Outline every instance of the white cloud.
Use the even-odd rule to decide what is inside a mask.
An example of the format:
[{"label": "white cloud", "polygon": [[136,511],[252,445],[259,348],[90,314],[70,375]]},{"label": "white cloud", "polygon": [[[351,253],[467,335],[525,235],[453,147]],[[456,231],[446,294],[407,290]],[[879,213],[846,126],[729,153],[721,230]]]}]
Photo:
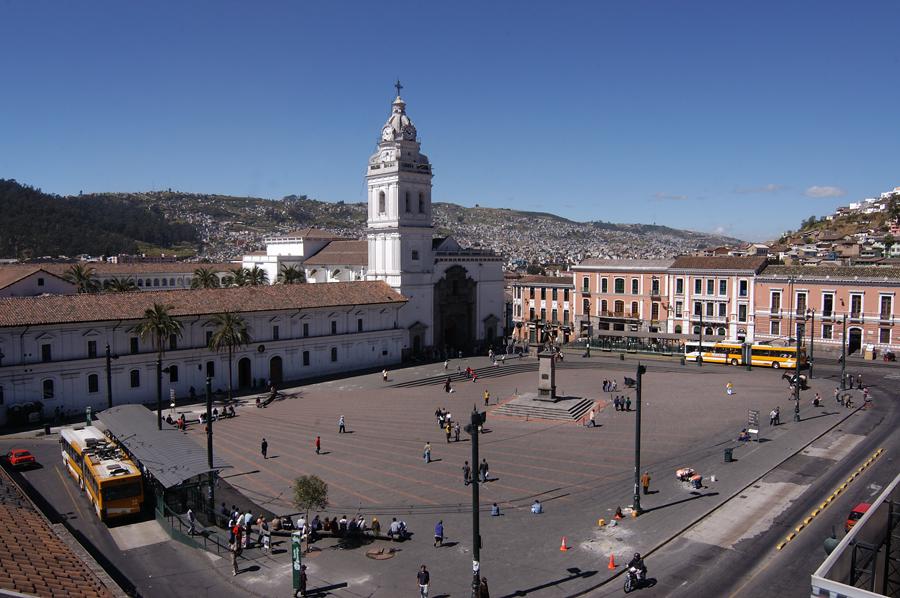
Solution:
[{"label": "white cloud", "polygon": [[760,187],[735,188],[735,193],[740,194],[751,194],[774,193],[782,190],[786,188],[784,185],[771,183]]},{"label": "white cloud", "polygon": [[841,197],[846,195],[846,191],[840,187],[832,186],[819,186],[815,185],[808,187],[804,193],[807,197],[816,198],[828,198]]},{"label": "white cloud", "polygon": [[687,195],[675,194],[665,193],[661,192],[657,192],[652,196],[656,199],[661,200],[675,200],[680,201],[689,199]]}]

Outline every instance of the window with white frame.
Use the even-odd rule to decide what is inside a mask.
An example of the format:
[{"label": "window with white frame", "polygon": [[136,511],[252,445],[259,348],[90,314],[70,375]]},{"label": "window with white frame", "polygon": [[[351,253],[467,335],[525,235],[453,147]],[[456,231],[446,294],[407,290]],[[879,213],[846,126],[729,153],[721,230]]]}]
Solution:
[{"label": "window with white frame", "polygon": [[829,340],[833,338],[833,324],[822,324],[822,331],[821,335],[822,339]]},{"label": "window with white frame", "polygon": [[879,344],[890,344],[891,336],[891,328],[879,328]]},{"label": "window with white frame", "polygon": [[780,321],[775,320],[770,322],[770,334],[776,336],[780,335]]}]

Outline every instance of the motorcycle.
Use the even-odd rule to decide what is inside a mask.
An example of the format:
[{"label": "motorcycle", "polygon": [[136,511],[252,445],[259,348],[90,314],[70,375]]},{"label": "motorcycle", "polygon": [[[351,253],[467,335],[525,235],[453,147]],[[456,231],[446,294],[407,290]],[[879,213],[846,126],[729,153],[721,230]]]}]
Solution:
[{"label": "motorcycle", "polygon": [[625,593],[629,593],[634,590],[644,586],[646,582],[646,577],[644,572],[634,567],[629,567],[626,573],[624,585],[624,589]]}]

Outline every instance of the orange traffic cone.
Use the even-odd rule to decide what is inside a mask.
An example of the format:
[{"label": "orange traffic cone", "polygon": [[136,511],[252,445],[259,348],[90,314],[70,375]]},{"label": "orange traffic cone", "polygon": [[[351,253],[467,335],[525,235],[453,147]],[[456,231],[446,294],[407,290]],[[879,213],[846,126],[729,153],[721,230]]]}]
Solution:
[{"label": "orange traffic cone", "polygon": [[616,566],[614,558],[614,554],[611,553],[610,556],[608,567],[608,569],[612,570],[616,569]]},{"label": "orange traffic cone", "polygon": [[568,549],[566,542],[566,536],[562,537],[562,543],[561,541],[560,551],[567,551]]}]

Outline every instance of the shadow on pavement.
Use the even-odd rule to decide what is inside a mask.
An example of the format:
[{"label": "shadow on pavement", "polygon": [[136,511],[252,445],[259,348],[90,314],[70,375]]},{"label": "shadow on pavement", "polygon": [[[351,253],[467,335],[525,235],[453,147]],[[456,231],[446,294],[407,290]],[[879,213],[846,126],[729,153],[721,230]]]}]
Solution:
[{"label": "shadow on pavement", "polygon": [[643,513],[648,513],[687,502],[706,497],[718,496],[719,492],[706,492],[708,493],[696,494],[689,497],[678,500],[662,505],[647,509],[643,509]]},{"label": "shadow on pavement", "polygon": [[567,569],[570,574],[568,576],[526,589],[521,590],[517,590],[509,594],[504,595],[502,598],[511,598],[525,596],[530,593],[559,585],[573,580],[592,577],[598,573],[595,570],[583,571],[576,567]]}]

